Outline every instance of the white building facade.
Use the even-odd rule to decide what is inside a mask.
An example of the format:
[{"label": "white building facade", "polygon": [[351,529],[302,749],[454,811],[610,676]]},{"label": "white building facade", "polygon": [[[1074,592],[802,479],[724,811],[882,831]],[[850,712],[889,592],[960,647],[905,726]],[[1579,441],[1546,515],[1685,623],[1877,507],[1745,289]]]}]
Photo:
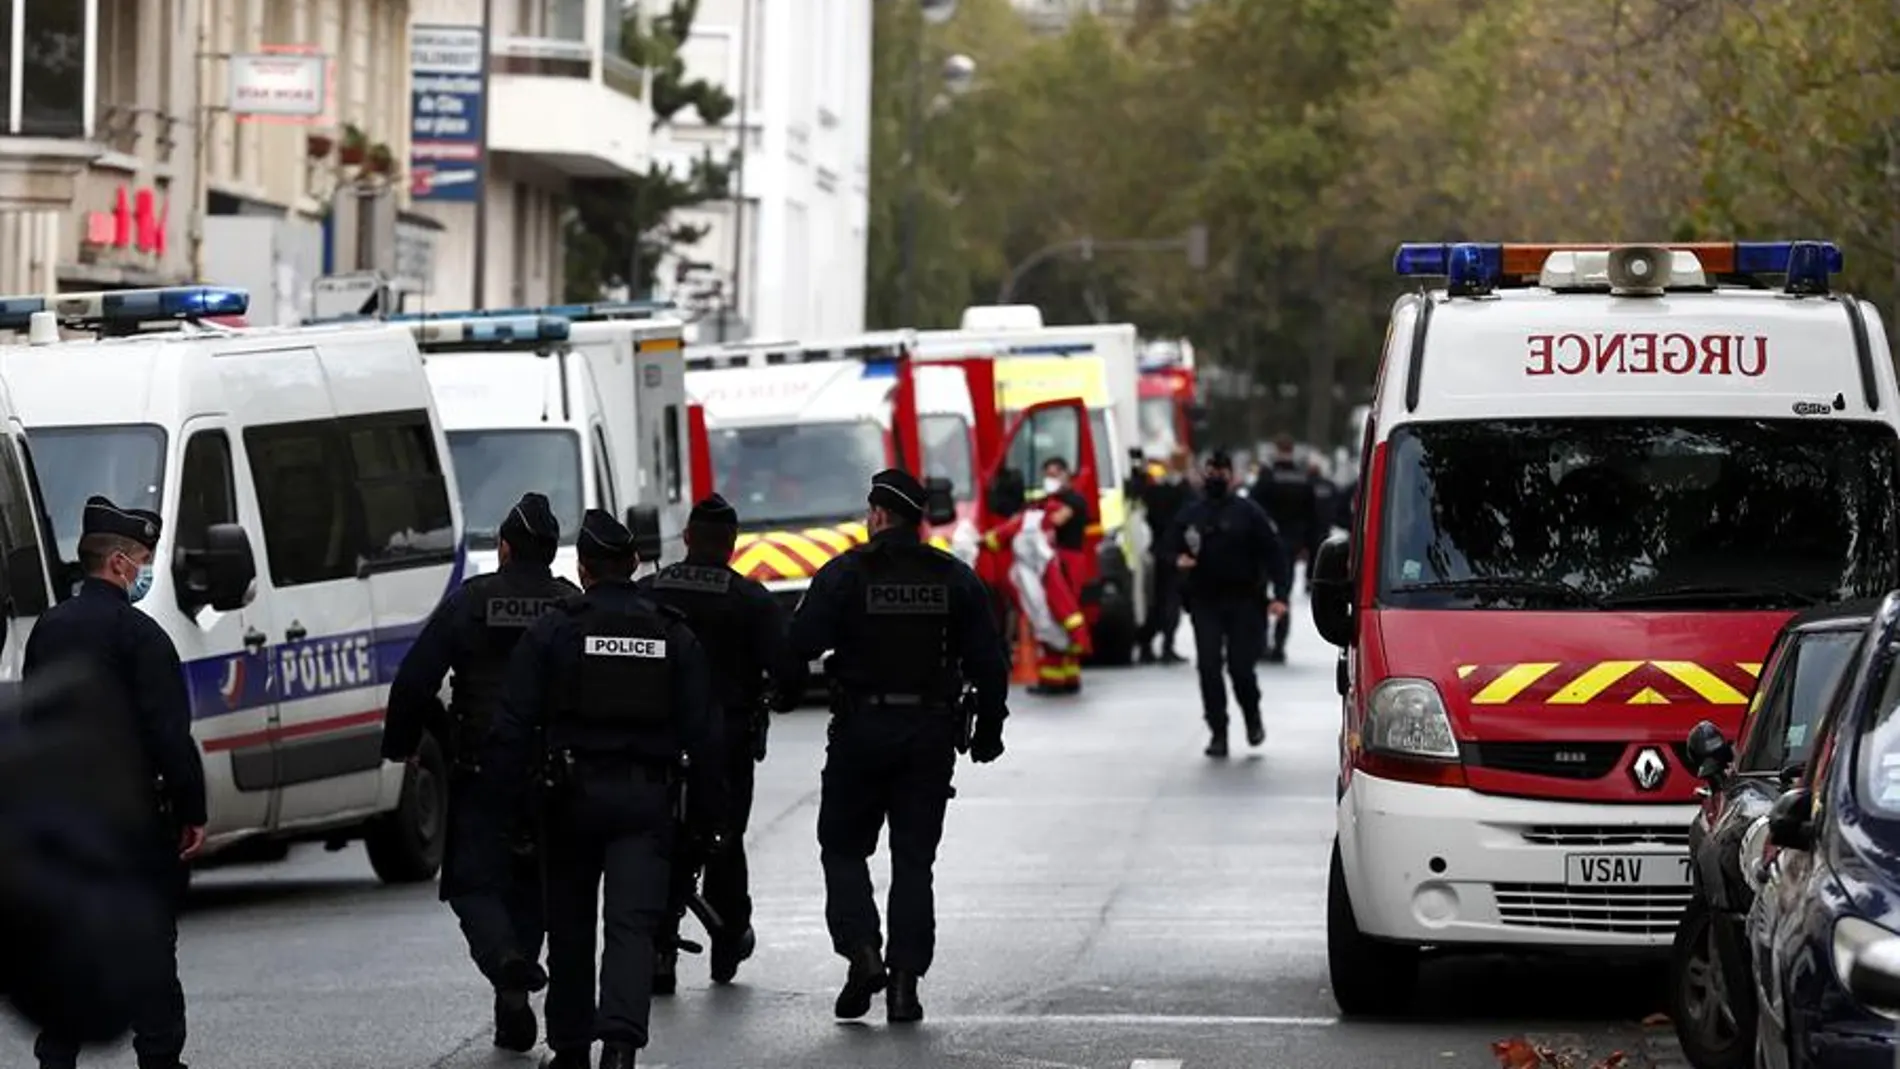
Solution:
[{"label": "white building facade", "polygon": [[734,200],[682,212],[682,221],[710,227],[701,242],[679,250],[659,268],[660,293],[706,314],[697,324],[700,341],[717,340],[724,309],[724,337],[823,338],[862,332],[865,311],[871,106],[873,0],[701,0],[692,35],[682,50],[689,76],[722,85],[738,105],[724,123],[708,128],[688,109],[655,134],[654,157],[683,172],[708,148],[721,160],[739,144],[742,127],[746,150]]}]

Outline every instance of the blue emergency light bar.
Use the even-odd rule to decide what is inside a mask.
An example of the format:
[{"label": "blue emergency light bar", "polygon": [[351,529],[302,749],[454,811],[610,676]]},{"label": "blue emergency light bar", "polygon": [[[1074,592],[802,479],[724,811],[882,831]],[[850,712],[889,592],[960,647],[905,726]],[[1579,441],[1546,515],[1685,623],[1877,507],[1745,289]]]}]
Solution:
[{"label": "blue emergency light bar", "polygon": [[574,322],[651,318],[661,313],[674,310],[677,306],[671,301],[627,301],[623,302],[602,302],[474,311],[453,313],[460,316],[491,318],[529,315],[558,316]]},{"label": "blue emergency light bar", "polygon": [[562,317],[545,315],[521,315],[509,317],[418,315],[392,316],[390,322],[400,322],[408,326],[415,337],[419,348],[429,351],[475,348],[489,349],[534,346],[566,341],[570,334],[570,321]]},{"label": "blue emergency light bar", "polygon": [[33,313],[51,312],[61,324],[135,327],[148,322],[242,316],[248,312],[248,292],[241,289],[201,286],[73,293],[54,296],[0,296],[0,330],[27,330]]},{"label": "blue emergency light bar", "polygon": [[[1410,243],[1400,245],[1394,257],[1394,271],[1401,276],[1447,278],[1453,292],[1486,292],[1508,279],[1538,277],[1551,253],[1570,251],[1606,251],[1613,246],[1594,244]],[[1843,271],[1844,257],[1834,242],[1799,240],[1775,242],[1670,243],[1663,247],[1694,254],[1708,275],[1785,275],[1789,292],[1826,292],[1828,277]]]}]

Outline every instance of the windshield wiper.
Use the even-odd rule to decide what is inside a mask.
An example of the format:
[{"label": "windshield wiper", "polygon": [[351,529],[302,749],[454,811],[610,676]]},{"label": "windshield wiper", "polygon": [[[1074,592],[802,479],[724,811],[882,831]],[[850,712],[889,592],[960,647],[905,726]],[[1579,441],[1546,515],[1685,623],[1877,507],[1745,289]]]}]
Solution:
[{"label": "windshield wiper", "polygon": [[1661,605],[1703,601],[1719,603],[1739,602],[1765,604],[1772,607],[1794,606],[1804,607],[1822,604],[1827,598],[1778,584],[1755,581],[1745,584],[1685,583],[1654,587],[1615,595],[1604,599],[1604,605],[1615,607],[1646,605]]},{"label": "windshield wiper", "polygon": [[1392,593],[1436,593],[1514,596],[1556,599],[1579,605],[1601,607],[1601,600],[1587,590],[1566,582],[1551,580],[1518,579],[1503,577],[1472,577],[1461,579],[1432,581],[1404,584],[1392,588]]}]

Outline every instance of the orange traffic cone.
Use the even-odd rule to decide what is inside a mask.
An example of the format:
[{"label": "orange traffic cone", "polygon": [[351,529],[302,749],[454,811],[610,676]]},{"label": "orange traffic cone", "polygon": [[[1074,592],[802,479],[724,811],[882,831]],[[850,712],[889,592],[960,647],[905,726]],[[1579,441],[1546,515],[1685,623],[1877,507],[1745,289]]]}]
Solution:
[{"label": "orange traffic cone", "polygon": [[1039,653],[1032,626],[1025,616],[1019,612],[1015,615],[1016,639],[1012,666],[1011,683],[1032,685],[1038,682],[1037,664]]}]

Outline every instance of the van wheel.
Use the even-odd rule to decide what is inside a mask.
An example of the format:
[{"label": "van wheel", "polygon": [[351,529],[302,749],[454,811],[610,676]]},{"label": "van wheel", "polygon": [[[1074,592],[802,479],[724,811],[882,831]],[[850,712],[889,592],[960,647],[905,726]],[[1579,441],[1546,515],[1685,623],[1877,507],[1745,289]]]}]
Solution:
[{"label": "van wheel", "polygon": [[1757,1024],[1757,1001],[1750,976],[1736,970],[1743,965],[1725,938],[1724,931],[1703,901],[1692,901],[1678,927],[1672,946],[1669,982],[1669,1012],[1684,1052],[1698,1069],[1749,1069],[1753,1064],[1753,1045]]},{"label": "van wheel", "polygon": [[1416,985],[1419,957],[1416,948],[1388,943],[1365,936],[1358,927],[1349,898],[1339,846],[1335,841],[1330,865],[1327,916],[1328,961],[1331,986],[1336,1003],[1345,1016],[1392,1016],[1408,1008]]},{"label": "van wheel", "polygon": [[406,769],[399,803],[396,810],[378,817],[368,826],[365,843],[372,870],[386,884],[420,883],[435,877],[442,863],[446,830],[448,772],[444,755],[433,737],[424,735],[416,764]]}]

